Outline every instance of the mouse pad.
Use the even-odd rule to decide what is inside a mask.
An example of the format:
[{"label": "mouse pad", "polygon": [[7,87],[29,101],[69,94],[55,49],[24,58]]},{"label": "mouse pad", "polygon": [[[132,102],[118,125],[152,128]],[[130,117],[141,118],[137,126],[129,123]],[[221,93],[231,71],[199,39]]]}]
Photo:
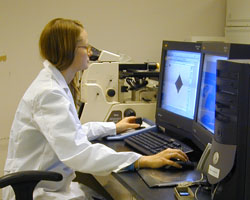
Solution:
[{"label": "mouse pad", "polygon": [[182,182],[187,181],[193,182],[201,179],[201,173],[195,170],[191,170],[169,169],[142,169],[137,171],[138,173],[144,181],[149,187],[160,187],[171,186],[175,186]]}]

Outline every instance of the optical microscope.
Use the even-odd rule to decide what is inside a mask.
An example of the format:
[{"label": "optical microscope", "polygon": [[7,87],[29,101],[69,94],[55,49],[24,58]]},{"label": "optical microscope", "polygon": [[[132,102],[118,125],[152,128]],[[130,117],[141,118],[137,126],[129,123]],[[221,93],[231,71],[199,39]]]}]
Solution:
[{"label": "optical microscope", "polygon": [[81,102],[83,102],[84,106],[81,113],[80,119],[81,123],[84,123],[92,121],[99,121],[116,122],[127,116],[136,116],[149,119],[154,121],[155,115],[156,104],[159,74],[159,66],[155,63],[145,63],[141,64],[121,63],[120,60],[120,56],[103,50],[98,50],[92,47],[93,56],[89,60],[96,60],[90,64],[88,69],[84,71],[81,80]]}]

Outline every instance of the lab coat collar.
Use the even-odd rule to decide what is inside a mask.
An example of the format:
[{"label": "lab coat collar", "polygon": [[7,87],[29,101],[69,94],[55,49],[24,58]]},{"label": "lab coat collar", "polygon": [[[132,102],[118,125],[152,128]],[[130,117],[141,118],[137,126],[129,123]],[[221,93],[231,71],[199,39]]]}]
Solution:
[{"label": "lab coat collar", "polygon": [[50,72],[61,87],[62,87],[69,97],[72,104],[72,105],[76,105],[74,104],[74,100],[68,85],[61,72],[47,60],[46,59],[43,63],[44,66],[46,70],[50,71]]},{"label": "lab coat collar", "polygon": [[46,69],[50,71],[51,71],[51,72],[58,83],[60,84],[62,88],[66,89],[66,91],[69,91],[69,88],[66,81],[63,76],[61,72],[47,60],[46,59],[43,63],[43,64],[45,68]]}]

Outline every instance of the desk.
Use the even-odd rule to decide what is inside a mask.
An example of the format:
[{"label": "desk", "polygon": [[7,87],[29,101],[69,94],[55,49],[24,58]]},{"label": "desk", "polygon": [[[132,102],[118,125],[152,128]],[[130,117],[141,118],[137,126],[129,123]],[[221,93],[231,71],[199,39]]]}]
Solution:
[{"label": "desk", "polygon": [[[132,193],[135,198],[139,200],[175,200],[173,187],[151,188],[150,189],[138,174],[137,172],[122,172],[120,173],[112,173],[112,174],[128,191]],[[122,141],[108,141],[102,140],[100,142],[108,146],[118,152],[123,151],[130,151],[133,150]],[[210,194],[208,193],[204,193],[198,192],[198,196],[199,200],[210,200]],[[196,189],[192,187],[193,191]]]}]

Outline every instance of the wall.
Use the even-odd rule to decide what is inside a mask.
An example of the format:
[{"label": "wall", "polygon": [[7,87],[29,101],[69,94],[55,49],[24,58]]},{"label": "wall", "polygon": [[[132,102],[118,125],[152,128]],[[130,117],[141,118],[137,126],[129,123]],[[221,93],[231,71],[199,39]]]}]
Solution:
[{"label": "wall", "polygon": [[224,36],[225,16],[225,10],[226,4],[225,0],[157,0],[153,1],[149,0],[77,0],[68,1],[66,0],[22,0],[18,1],[14,0],[0,0],[0,56],[7,55],[7,61],[0,61],[0,90],[1,96],[0,111],[0,123],[1,127],[0,144],[0,177],[3,173],[3,168],[7,150],[8,138],[13,117],[19,101],[25,90],[42,67],[42,63],[38,51],[38,41],[40,33],[48,21],[56,17],[72,18],[80,20],[85,26],[89,35],[89,42],[95,47],[116,53],[125,54],[131,57],[136,62],[154,61],[159,63],[161,51],[161,44],[163,39],[170,40],[183,40],[192,36]]},{"label": "wall", "polygon": [[226,41],[234,43],[237,43],[250,44],[250,15],[249,11],[250,5],[250,1],[242,0],[235,1],[233,0],[227,0],[226,11],[226,18],[225,37]]}]

